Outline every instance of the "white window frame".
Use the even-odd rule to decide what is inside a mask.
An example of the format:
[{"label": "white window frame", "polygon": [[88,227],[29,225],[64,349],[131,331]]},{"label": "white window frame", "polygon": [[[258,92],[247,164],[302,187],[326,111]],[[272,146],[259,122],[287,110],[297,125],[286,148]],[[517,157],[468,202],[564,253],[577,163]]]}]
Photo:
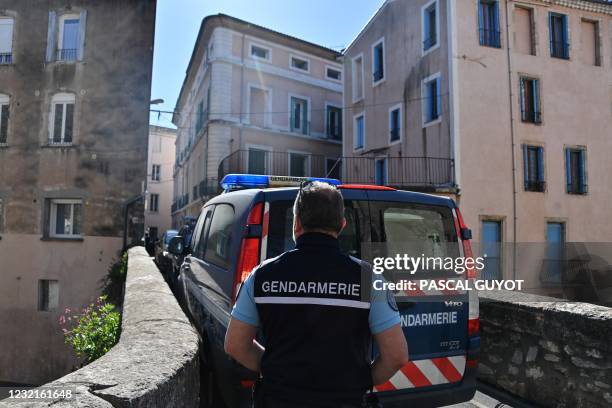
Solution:
[{"label": "white window frame", "polygon": [[306,111],[307,119],[307,126],[310,126],[311,120],[311,108],[312,110],[311,98],[306,96],[292,93],[288,93],[288,125],[287,130],[294,134],[299,134],[305,136],[310,135],[312,129],[308,129],[308,133],[302,133],[302,124],[300,124],[300,128],[296,129],[292,129],[292,125],[291,121],[292,117],[292,104],[291,102],[292,98],[302,99],[307,101],[307,107]]},{"label": "white window frame", "polygon": [[161,180],[161,164],[152,164],[151,181],[154,182],[160,182]]},{"label": "white window frame", "polygon": [[[365,111],[360,112],[360,113],[353,116],[353,151],[361,151],[365,149],[366,137],[366,122]],[[361,147],[357,147],[357,119],[359,118],[362,117],[363,119],[363,144]]]},{"label": "white window frame", "polygon": [[249,153],[250,149],[254,149],[266,151],[271,154],[268,155],[268,159],[265,164],[266,170],[265,168],[265,173],[270,173],[272,168],[273,160],[273,147],[265,145],[251,144],[246,144],[245,147],[247,152],[245,160],[246,169],[246,173],[248,173],[249,166],[250,154]]},{"label": "white window frame", "polygon": [[331,107],[336,108],[340,110],[339,116],[340,122],[341,120],[342,125],[345,125],[342,123],[343,117],[343,113],[342,108],[343,107],[338,104],[325,101],[324,122],[324,132],[325,136],[331,140],[333,140],[328,133],[328,124],[329,120],[328,115],[328,107]]},{"label": "white window frame", "polygon": [[288,149],[287,151],[288,157],[288,165],[287,172],[289,176],[293,176],[291,174],[291,158],[293,154],[301,155],[302,156],[306,156],[306,162],[305,177],[309,177],[311,173],[311,158],[312,154],[309,152],[302,151],[296,150],[292,150]]},{"label": "white window frame", "polygon": [[[9,52],[11,55],[12,60],[14,60],[13,50],[14,46],[15,28],[15,18],[14,18],[10,16],[0,16],[0,21],[4,20],[9,21],[10,21],[11,28],[11,32],[10,47]],[[2,64],[5,65],[7,64]]]},{"label": "white window frame", "polygon": [[[437,124],[441,122],[443,117],[442,110],[438,113],[438,118],[431,121],[427,121],[426,108],[425,104],[430,102],[427,96],[427,86],[431,81],[436,80],[438,81],[438,98],[441,98],[441,72],[438,72],[422,80],[421,85],[421,95],[422,101],[421,105],[422,117],[422,126],[423,128],[431,126]],[[439,104],[442,106],[442,103]]]},{"label": "white window frame", "polygon": [[250,83],[247,85],[246,116],[244,123],[251,124],[251,114],[250,110],[251,100],[251,89],[255,88],[263,91],[267,93],[266,110],[268,111],[263,114],[264,122],[264,127],[272,127],[272,105],[273,91],[271,87],[269,87],[254,83]]},{"label": "white window frame", "polygon": [[[376,87],[386,81],[386,70],[387,60],[386,56],[385,37],[383,36],[374,43],[372,44],[371,49],[371,71],[372,75],[371,77],[372,83],[372,87]],[[382,65],[383,70],[382,75],[382,79],[375,81],[374,78],[374,74],[375,68],[374,63],[375,61],[374,56],[375,48],[382,43],[383,64]]]},{"label": "white window frame", "polygon": [[[344,74],[342,68],[340,68],[328,65],[325,65],[325,75],[326,79],[339,83],[343,83]],[[331,70],[339,72],[340,76],[339,80],[334,78],[329,76],[329,70]]]},{"label": "white window frame", "polygon": [[[0,93],[0,128],[4,120],[8,120],[8,118],[4,118],[2,115],[2,107],[6,105],[7,106],[9,106],[9,118],[10,116],[10,97],[9,95]],[[1,142],[0,141],[0,146],[4,146],[8,144],[8,132],[9,134],[8,123],[7,126],[7,141],[3,143]]]},{"label": "white window frame", "polygon": [[[48,141],[50,145],[70,145],[74,144],[76,115],[76,95],[72,93],[58,93],[52,96],[49,125],[49,132]],[[66,110],[65,104],[74,104],[73,117],[73,127],[72,142],[65,142]],[[59,104],[64,105],[62,116],[61,138],[60,142],[53,142],[53,136],[55,120],[55,106]]]},{"label": "white window frame", "polygon": [[[365,98],[365,88],[364,83],[365,79],[364,74],[365,76],[364,67],[364,56],[362,52],[351,59],[351,68],[352,76],[351,80],[352,84],[352,103],[359,102]],[[360,84],[357,83],[356,76],[356,71],[355,64],[357,60],[361,60],[360,65],[361,63],[361,79]],[[360,91],[361,97],[356,97],[358,87],[360,87],[361,93]]]},{"label": "white window frame", "polygon": [[[439,0],[433,0],[421,7],[421,45],[422,57],[437,49],[440,47],[440,11]],[[425,50],[424,46],[424,42],[428,33],[425,33],[425,12],[435,3],[436,15],[436,44]]]},{"label": "white window frame", "polygon": [[[49,228],[49,236],[55,238],[81,238],[82,234],[72,234],[72,230],[70,234],[58,234],[55,229],[57,222],[57,205],[60,204],[67,205],[71,205],[71,226],[74,231],[74,205],[78,204],[81,205],[82,212],[84,208],[83,204],[83,200],[79,199],[51,199],[49,205],[50,205]],[[81,225],[81,232],[83,229],[83,225]],[[82,217],[83,219],[83,212]]]},{"label": "white window frame", "polygon": [[[272,48],[263,45],[259,43],[253,42],[249,42],[249,56],[250,58],[255,60],[262,61],[271,62],[272,58]],[[263,49],[267,51],[267,58],[263,58],[255,55],[253,55],[253,47],[255,47]]]},{"label": "white window frame", "polygon": [[[305,73],[310,73],[310,70],[311,62],[309,58],[299,55],[290,53],[289,56],[289,68],[295,71]],[[307,66],[307,69],[303,69],[293,66],[293,60],[295,59],[300,60],[306,62]]]},{"label": "white window frame", "polygon": [[[388,119],[389,135],[388,142],[390,146],[401,143],[403,138],[403,131],[404,127],[403,122],[403,104],[399,103],[389,108],[388,113]],[[399,110],[399,139],[394,141],[391,140],[391,115],[394,110]]]},{"label": "white window frame", "polygon": [[[67,14],[63,14],[59,16],[58,21],[59,26],[58,28],[57,49],[55,52],[57,53],[57,50],[62,50],[63,48],[63,40],[65,24],[65,20],[71,20],[75,19],[79,21],[79,30],[82,23],[80,14],[69,13]],[[75,61],[77,60],[78,46],[78,42],[75,51]],[[74,60],[59,59],[56,54],[56,59],[59,61],[67,61],[69,62]],[[78,33],[77,35],[77,43],[78,41]]]}]

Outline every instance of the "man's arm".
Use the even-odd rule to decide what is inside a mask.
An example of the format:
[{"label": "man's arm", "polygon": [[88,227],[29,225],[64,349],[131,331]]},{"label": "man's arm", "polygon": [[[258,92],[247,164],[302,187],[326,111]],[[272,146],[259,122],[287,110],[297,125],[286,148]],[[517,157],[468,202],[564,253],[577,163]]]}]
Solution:
[{"label": "man's arm", "polygon": [[392,325],[392,327],[374,335],[374,339],[378,347],[380,354],[375,360],[372,365],[372,376],[373,384],[377,385],[382,384],[389,380],[401,367],[408,363],[408,347],[403,333],[399,324]]},{"label": "man's arm", "polygon": [[257,331],[257,327],[243,322],[233,317],[232,316],[226,333],[224,345],[225,352],[244,366],[255,372],[259,372],[261,358],[265,349],[255,340]]}]

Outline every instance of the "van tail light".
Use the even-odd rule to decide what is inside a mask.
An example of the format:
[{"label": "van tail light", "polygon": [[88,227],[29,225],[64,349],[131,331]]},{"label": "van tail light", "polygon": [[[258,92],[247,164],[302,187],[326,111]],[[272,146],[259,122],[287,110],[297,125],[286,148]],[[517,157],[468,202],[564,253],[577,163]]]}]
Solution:
[{"label": "van tail light", "polygon": [[[232,295],[232,304],[234,304],[241,285],[255,267],[259,264],[260,254],[260,238],[247,236],[242,239],[238,260]],[[263,220],[263,212],[264,206],[262,202],[259,202],[254,205],[248,215],[246,229],[249,230],[249,227],[261,225]]]},{"label": "van tail light", "polygon": [[473,337],[478,335],[480,331],[480,326],[479,317],[475,317],[477,318],[470,318],[468,321],[468,337]]},{"label": "van tail light", "polygon": [[[472,236],[462,217],[460,210],[457,207],[455,210],[457,218],[458,224],[458,238],[461,240],[463,249],[463,254],[465,258],[473,258],[473,253],[470,242],[467,236]],[[466,279],[474,279],[478,276],[476,274],[476,270],[473,266],[468,268],[466,274]]]}]

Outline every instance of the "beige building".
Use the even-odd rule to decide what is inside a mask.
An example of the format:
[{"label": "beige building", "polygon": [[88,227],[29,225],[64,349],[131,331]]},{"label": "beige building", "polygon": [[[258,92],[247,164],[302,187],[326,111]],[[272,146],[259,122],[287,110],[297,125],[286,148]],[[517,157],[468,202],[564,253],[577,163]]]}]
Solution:
[{"label": "beige building", "polygon": [[344,74],[338,52],[231,17],[221,14],[206,17],[203,21],[177,104],[173,121],[179,129],[177,134],[173,214],[173,225],[180,226],[183,216],[198,214],[203,199],[218,191],[218,179],[229,173],[274,174],[300,176],[324,176],[338,171],[340,167],[334,165],[341,154],[342,138],[342,83]]},{"label": "beige building", "polygon": [[148,159],[147,176],[147,197],[145,205],[145,230],[148,230],[152,237],[160,237],[166,230],[171,229],[171,207],[173,196],[173,186],[174,184],[173,173],[175,154],[176,130],[169,128],[151,125],[149,132]]},{"label": "beige building", "polygon": [[498,276],[503,266],[506,274],[518,274],[530,263],[520,250],[498,250],[495,242],[548,242],[537,249],[545,263],[558,255],[550,252],[556,242],[612,242],[610,203],[612,199],[612,117],[610,110],[612,99],[612,5],[604,1],[572,0],[394,0],[386,1],[349,46],[344,55],[345,136],[342,155],[363,157],[359,159],[344,159],[344,179],[355,179],[452,194],[456,198],[477,242],[481,242],[490,255],[489,276]]},{"label": "beige building", "polygon": [[[25,2],[20,0],[0,0],[0,383],[41,384],[64,375],[80,362],[64,339],[58,320],[66,308],[80,310],[99,295],[110,265],[116,260],[125,242],[140,242],[143,228],[143,196],[145,181],[148,126],[156,1],[104,2],[89,0],[38,0]],[[121,44],[122,51],[117,53],[117,44]]]}]

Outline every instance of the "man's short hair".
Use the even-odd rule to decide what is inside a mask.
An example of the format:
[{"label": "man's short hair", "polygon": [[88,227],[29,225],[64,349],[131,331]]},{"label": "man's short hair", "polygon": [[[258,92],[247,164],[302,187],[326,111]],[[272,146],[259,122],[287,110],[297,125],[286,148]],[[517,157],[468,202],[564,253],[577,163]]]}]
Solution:
[{"label": "man's short hair", "polygon": [[294,203],[293,209],[294,217],[299,217],[302,226],[305,231],[314,230],[319,230],[332,231],[337,233],[341,231],[342,227],[342,221],[344,217],[344,207],[343,198],[340,192],[332,185],[317,181],[307,183],[302,187]]}]

